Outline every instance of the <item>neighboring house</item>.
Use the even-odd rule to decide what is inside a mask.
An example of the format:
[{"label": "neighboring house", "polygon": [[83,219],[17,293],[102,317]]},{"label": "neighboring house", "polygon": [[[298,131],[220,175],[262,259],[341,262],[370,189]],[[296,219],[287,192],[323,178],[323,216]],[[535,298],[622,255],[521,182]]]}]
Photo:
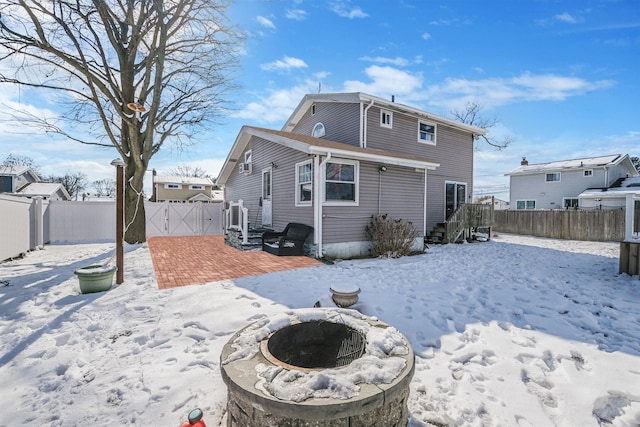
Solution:
[{"label": "neighboring house", "polygon": [[71,197],[65,187],[60,183],[48,183],[39,182],[28,184],[13,195],[31,198],[39,196],[46,200],[71,200]]},{"label": "neighboring house", "polygon": [[209,178],[204,178],[177,176],[173,176],[157,175],[155,169],[153,171],[153,188],[151,201],[163,202],[166,201],[175,203],[203,202],[208,203],[214,200],[212,191],[213,187],[213,181]]},{"label": "neighboring house", "polygon": [[0,167],[0,193],[16,193],[25,186],[31,183],[39,182],[41,181],[39,177],[30,167],[24,166],[10,166],[8,167]]},{"label": "neighboring house", "polygon": [[491,205],[493,202],[493,206],[495,210],[508,210],[509,208],[509,202],[495,197],[486,197],[477,201],[476,203],[488,205]]},{"label": "neighboring house", "polygon": [[[216,181],[224,188],[227,206],[237,206],[241,199],[252,228],[267,228],[282,230],[290,222],[304,223],[314,228],[313,240],[315,256],[348,257],[368,254],[369,245],[364,230],[374,214],[387,214],[392,217],[411,221],[420,233],[414,244],[422,248],[424,238],[431,228],[444,221],[460,206],[471,201],[473,181],[473,146],[475,137],[485,134],[485,130],[440,117],[418,109],[362,93],[309,94],[304,97],[280,131],[247,126],[241,129]],[[231,213],[227,227],[242,228],[239,210]]]},{"label": "neighboring house", "polygon": [[636,176],[631,178],[620,179],[610,187],[606,188],[589,189],[584,191],[578,196],[579,200],[579,205],[581,209],[620,209],[626,207],[627,194],[632,194],[640,197],[640,177]]},{"label": "neighboring house", "polygon": [[17,196],[31,198],[39,196],[46,200],[72,200],[65,187],[59,183],[43,183],[38,176],[30,167],[22,166],[14,166],[12,167],[0,167],[0,193],[8,193]]},{"label": "neighboring house", "polygon": [[608,188],[623,178],[639,176],[628,155],[616,154],[612,155],[536,164],[530,164],[524,157],[521,166],[504,175],[510,176],[510,209],[563,209],[580,207],[579,196],[585,189]]}]

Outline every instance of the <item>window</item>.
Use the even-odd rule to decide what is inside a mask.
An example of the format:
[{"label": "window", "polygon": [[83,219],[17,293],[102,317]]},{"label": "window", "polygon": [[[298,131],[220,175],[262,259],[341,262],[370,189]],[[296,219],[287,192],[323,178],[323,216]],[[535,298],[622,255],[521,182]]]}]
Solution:
[{"label": "window", "polygon": [[425,122],[419,122],[419,126],[418,141],[426,143],[436,145],[436,127],[434,124],[430,124]]},{"label": "window", "polygon": [[325,136],[325,128],[323,124],[324,123],[318,123],[313,127],[311,135],[317,138],[321,138]]},{"label": "window", "polygon": [[380,121],[380,126],[388,128],[392,128],[393,114],[392,112],[384,110],[381,110]]},{"label": "window", "polygon": [[296,197],[295,206],[308,206],[312,205],[312,164],[310,160],[305,162],[296,164]]},{"label": "window", "polygon": [[316,113],[316,104],[313,104],[311,108],[311,115],[315,115]]},{"label": "window", "polygon": [[519,210],[531,210],[535,209],[535,200],[518,200],[516,203],[516,209]]},{"label": "window", "polygon": [[589,177],[593,176],[593,170],[589,169],[588,170],[584,170],[584,177]]},{"label": "window", "polygon": [[345,161],[343,162],[332,161],[326,163],[325,186],[325,201],[329,204],[358,204],[358,163]]},{"label": "window", "polygon": [[560,182],[560,173],[547,173],[545,178],[546,182]]},{"label": "window", "polygon": [[182,189],[182,185],[180,184],[166,183],[165,185],[164,183],[164,188],[167,189]]},{"label": "window", "polygon": [[204,185],[189,185],[189,189],[192,190],[204,190]]},{"label": "window", "polygon": [[244,153],[244,163],[251,163],[252,161],[252,154],[251,150],[249,150]]},{"label": "window", "polygon": [[576,208],[576,210],[579,206],[579,199],[577,198],[563,198],[563,207],[567,209],[570,208]]}]

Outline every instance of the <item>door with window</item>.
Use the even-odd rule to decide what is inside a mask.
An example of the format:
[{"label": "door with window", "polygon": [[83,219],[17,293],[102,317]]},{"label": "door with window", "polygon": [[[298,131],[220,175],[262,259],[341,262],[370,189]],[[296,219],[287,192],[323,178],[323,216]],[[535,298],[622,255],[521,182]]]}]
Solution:
[{"label": "door with window", "polygon": [[261,197],[262,205],[262,227],[268,227],[272,226],[273,221],[272,220],[272,168],[262,170],[262,193]]},{"label": "door with window", "polygon": [[449,182],[445,182],[445,219],[448,219],[457,209],[460,205],[466,203],[467,189],[467,183]]}]

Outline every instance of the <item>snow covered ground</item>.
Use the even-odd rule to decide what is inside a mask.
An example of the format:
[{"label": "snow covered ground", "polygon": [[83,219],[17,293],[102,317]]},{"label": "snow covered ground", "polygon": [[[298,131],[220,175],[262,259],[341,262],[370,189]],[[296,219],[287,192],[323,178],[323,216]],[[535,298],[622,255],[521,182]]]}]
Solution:
[{"label": "snow covered ground", "polygon": [[3,397],[0,401],[0,426],[178,426],[192,408],[202,407],[208,427],[219,425],[224,415],[227,392],[218,368],[221,349],[236,331],[256,320],[294,308],[312,307],[317,300],[327,301],[329,287],[335,283],[353,283],[363,289],[356,309],[398,328],[408,338],[416,354],[416,372],[411,385],[409,426],[640,426],[640,279],[618,274],[619,244],[552,240],[504,234],[487,243],[433,246],[423,255],[398,259],[361,260],[160,291],[157,287],[147,246],[129,247],[125,257],[125,283],[101,294],[80,295],[74,269],[111,258],[113,244],[50,245],[19,260],[0,264],[0,381]]}]

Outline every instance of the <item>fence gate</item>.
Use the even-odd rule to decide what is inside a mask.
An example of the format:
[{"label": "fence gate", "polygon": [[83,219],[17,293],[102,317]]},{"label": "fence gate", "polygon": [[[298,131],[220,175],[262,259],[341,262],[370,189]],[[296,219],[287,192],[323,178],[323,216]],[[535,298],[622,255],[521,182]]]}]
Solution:
[{"label": "fence gate", "polygon": [[145,202],[146,220],[146,232],[147,236],[169,236],[212,235],[223,235],[223,230],[222,223],[223,207],[223,203],[173,203],[165,202],[159,203]]}]

